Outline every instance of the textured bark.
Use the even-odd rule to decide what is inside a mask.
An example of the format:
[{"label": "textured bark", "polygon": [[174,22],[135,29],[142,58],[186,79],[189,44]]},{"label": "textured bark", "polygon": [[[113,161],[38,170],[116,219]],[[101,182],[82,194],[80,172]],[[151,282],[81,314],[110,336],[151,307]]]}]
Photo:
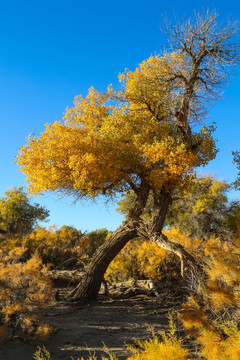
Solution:
[{"label": "textured bark", "polygon": [[154,193],[154,199],[152,217],[148,223],[142,221],[138,229],[138,235],[150,241],[156,243],[160,247],[165,250],[173,253],[178,256],[181,262],[181,275],[184,276],[184,269],[192,268],[196,269],[198,266],[194,258],[186,251],[182,245],[173,242],[168,239],[167,236],[162,233],[162,230],[167,212],[172,200],[170,193],[163,189],[158,193]]},{"label": "textured bark", "polygon": [[131,225],[128,221],[125,221],[97,251],[90,263],[86,272],[83,276],[80,282],[76,288],[70,293],[68,298],[72,300],[76,300],[85,301],[91,299],[95,299],[97,296],[106,270],[110,263],[126,244],[126,243],[137,235],[136,227],[133,222]]},{"label": "textured bark", "polygon": [[192,256],[185,250],[183,246],[177,243],[175,243],[169,240],[165,235],[161,233],[162,234],[155,234],[151,239],[151,240],[164,250],[169,251],[177,255],[179,258],[181,262],[181,276],[184,277],[185,273],[185,269],[187,274],[189,269],[194,269],[198,268],[198,265],[196,261],[193,256]]},{"label": "textured bark", "polygon": [[126,244],[132,239],[137,236],[137,227],[140,216],[145,207],[149,194],[150,188],[144,179],[136,190],[137,197],[131,209],[130,209],[126,219],[110,237],[97,251],[93,257],[85,273],[78,286],[69,294],[68,298],[74,301],[86,301],[90,299],[95,299],[97,296],[104,278],[104,273],[111,262]]},{"label": "textured bark", "polygon": [[194,258],[179,244],[169,241],[167,237],[162,232],[164,222],[171,200],[171,195],[163,189],[157,193],[154,193],[154,202],[152,216],[150,221],[146,222],[140,219],[142,213],[146,204],[150,189],[147,184],[143,182],[139,189],[140,189],[135,202],[130,210],[126,219],[110,237],[97,251],[91,261],[86,272],[81,279],[77,287],[68,295],[68,299],[75,301],[79,301],[84,302],[91,299],[96,299],[102,283],[104,279],[104,273],[111,262],[126,244],[130,240],[136,237],[143,238],[156,243],[160,247],[177,255],[181,261],[181,269],[182,277],[184,274],[184,266],[193,268],[197,266]]},{"label": "textured bark", "polygon": [[74,284],[75,285],[79,283],[79,282],[82,278],[84,274],[85,273],[80,271],[64,270],[50,270],[46,272],[50,279],[53,283],[55,286],[59,286],[64,285],[66,286],[70,284]]},{"label": "textured bark", "polygon": [[169,206],[170,205],[172,201],[171,194],[163,188],[159,193],[155,192],[153,198],[153,208],[151,220],[149,224],[150,230],[153,233],[159,232],[162,230]]}]

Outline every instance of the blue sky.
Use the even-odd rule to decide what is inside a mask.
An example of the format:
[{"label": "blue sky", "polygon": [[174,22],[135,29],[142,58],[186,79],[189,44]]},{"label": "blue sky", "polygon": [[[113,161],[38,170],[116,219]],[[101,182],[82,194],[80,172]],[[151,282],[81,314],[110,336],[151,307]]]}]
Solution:
[{"label": "blue sky", "polygon": [[[143,60],[153,54],[161,52],[167,44],[166,36],[161,33],[162,15],[167,15],[170,20],[175,12],[178,18],[193,16],[194,10],[217,9],[222,20],[229,18],[237,20],[240,16],[240,3],[236,0],[223,1],[199,0],[196,6],[194,1],[123,0],[119,1],[61,1],[42,0],[38,2],[13,0],[9,2],[0,1],[0,120],[1,127],[0,152],[1,175],[0,180],[0,197],[10,187],[24,185],[25,179],[14,162],[14,158],[20,148],[25,142],[25,137],[30,133],[38,134],[44,130],[44,124],[60,120],[67,106],[71,106],[75,95],[86,94],[88,88],[93,85],[100,91],[105,90],[110,83],[116,84],[118,74],[126,68],[133,69]],[[224,98],[213,104],[209,113],[209,121],[215,121],[218,127],[216,134],[220,151],[215,159],[204,171],[231,182],[237,177],[236,167],[232,163],[231,150],[240,150],[240,117],[239,113],[240,87],[240,69],[225,89]],[[51,217],[49,224],[72,225],[82,230],[91,230],[103,227],[113,230],[119,225],[123,218],[115,211],[116,203],[106,205],[100,200],[96,204],[84,203],[72,204],[72,200],[67,198],[59,199],[51,193],[32,199],[50,209]],[[237,192],[234,196],[239,196]]]}]

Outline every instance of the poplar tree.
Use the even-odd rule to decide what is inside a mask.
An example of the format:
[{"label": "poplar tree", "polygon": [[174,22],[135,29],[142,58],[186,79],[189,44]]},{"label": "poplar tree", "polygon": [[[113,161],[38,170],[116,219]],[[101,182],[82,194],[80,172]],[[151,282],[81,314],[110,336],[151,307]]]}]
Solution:
[{"label": "poplar tree", "polygon": [[[89,197],[105,196],[111,198],[120,193],[131,190],[135,193],[135,200],[123,222],[94,255],[80,283],[70,296],[73,300],[86,300],[96,298],[107,267],[127,242],[133,238],[142,238],[154,242],[163,249],[173,252],[181,259],[181,272],[184,277],[184,269],[194,265],[194,260],[181,245],[170,241],[162,232],[164,221],[175,193],[186,189],[190,186],[193,172],[196,167],[205,165],[216,156],[217,150],[213,136],[214,126],[204,124],[204,117],[211,101],[219,98],[221,88],[226,82],[233,65],[237,63],[239,58],[238,48],[232,39],[237,30],[237,24],[231,21],[224,28],[217,23],[217,14],[208,12],[203,16],[197,14],[194,19],[172,26],[166,22],[166,31],[170,41],[169,51],[159,55],[151,56],[140,64],[134,71],[127,70],[119,76],[120,88],[115,90],[110,86],[106,92],[101,93],[91,87],[86,97],[76,96],[73,107],[67,109],[62,121],[57,121],[52,125],[46,125],[45,131],[38,137],[32,136],[20,150],[17,161],[29,184],[29,192],[35,195],[49,190],[73,196],[78,200]],[[151,217],[146,220],[142,216],[150,193],[153,199]]]}]

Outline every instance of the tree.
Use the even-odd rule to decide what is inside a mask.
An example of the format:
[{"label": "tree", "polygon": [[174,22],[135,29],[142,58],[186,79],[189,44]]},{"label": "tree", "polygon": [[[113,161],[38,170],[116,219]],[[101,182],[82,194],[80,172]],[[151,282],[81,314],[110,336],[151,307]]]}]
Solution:
[{"label": "tree", "polygon": [[[237,230],[237,225],[239,221],[240,211],[240,203],[238,200],[230,201],[227,196],[227,191],[232,187],[226,182],[221,180],[217,180],[210,176],[198,177],[192,180],[192,185],[179,195],[175,192],[174,200],[169,207],[168,213],[165,219],[164,227],[176,227],[182,232],[187,233],[191,238],[207,239],[213,235],[223,240],[230,240],[233,235]],[[119,206],[117,210],[122,214],[126,215],[135,200],[136,196],[132,190],[131,192],[125,193],[123,198],[118,203]],[[153,197],[150,195],[143,214],[146,219],[151,218],[153,203]]]},{"label": "tree", "polygon": [[[237,30],[236,23],[229,23],[224,29],[217,24],[217,14],[208,13],[203,17],[197,14],[195,21],[189,21],[182,25],[166,26],[171,42],[171,52],[153,56],[142,62],[135,71],[127,71],[118,77],[122,86],[119,91],[109,87],[106,92],[100,93],[91,87],[85,98],[76,96],[73,107],[67,109],[63,120],[47,126],[45,130],[39,137],[33,136],[28,138],[28,143],[21,148],[17,161],[29,184],[29,191],[33,194],[38,194],[48,190],[57,191],[77,198],[102,196],[109,197],[128,190],[134,191],[136,198],[124,221],[95,254],[80,284],[71,294],[72,299],[82,299],[96,298],[105,272],[109,264],[130,239],[137,237],[153,241],[161,247],[178,255],[183,263],[194,263],[194,259],[189,255],[181,245],[170,242],[161,231],[175,191],[179,192],[189,186],[194,169],[198,166],[203,166],[215,157],[217,150],[212,136],[214,126],[199,126],[209,101],[218,97],[220,86],[225,83],[227,76],[226,69],[238,61],[239,53],[231,39]],[[151,219],[144,221],[141,217],[150,193],[153,193],[153,207]]]},{"label": "tree", "polygon": [[108,236],[109,235],[109,231],[107,229],[103,228],[101,229],[97,229],[88,233],[87,232],[83,238],[84,241],[88,243],[88,246],[89,248],[87,253],[89,257],[92,257],[93,255],[96,251],[104,242]]},{"label": "tree", "polygon": [[35,203],[32,206],[26,194],[23,190],[23,187],[17,188],[15,187],[10,189],[4,193],[4,197],[0,198],[0,223],[1,233],[6,234],[11,236],[14,235],[22,236],[27,234],[31,232],[36,226],[39,221],[45,221],[49,215],[49,211],[39,205]]},{"label": "tree", "polygon": [[239,221],[240,209],[240,202],[237,200],[229,200],[227,193],[232,187],[226,182],[221,180],[217,180],[209,176],[198,178],[196,178],[190,191],[185,191],[180,198],[171,205],[167,219],[168,225],[177,227],[183,232],[187,232],[191,238],[196,237],[200,239],[206,240],[213,236],[220,238],[223,241],[230,241],[237,229],[237,225]]}]

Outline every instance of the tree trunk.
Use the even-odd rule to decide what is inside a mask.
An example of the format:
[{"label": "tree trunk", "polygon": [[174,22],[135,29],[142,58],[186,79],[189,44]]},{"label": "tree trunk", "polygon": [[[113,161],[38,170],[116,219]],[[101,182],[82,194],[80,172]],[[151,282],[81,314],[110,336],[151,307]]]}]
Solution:
[{"label": "tree trunk", "polygon": [[69,294],[68,298],[74,301],[80,300],[80,301],[84,302],[91,299],[96,299],[102,282],[104,277],[104,273],[111,262],[126,244],[126,243],[137,235],[136,227],[133,222],[131,225],[128,221],[125,221],[96,252],[89,265],[87,271],[83,276],[80,282],[76,288]]},{"label": "tree trunk", "polygon": [[145,207],[149,194],[150,188],[147,182],[143,178],[141,182],[135,190],[137,197],[132,207],[129,211],[127,218],[101,247],[97,251],[93,257],[88,267],[86,272],[77,287],[69,294],[68,298],[74,301],[80,301],[84,302],[90,299],[96,299],[102,282],[104,278],[104,273],[111,262],[126,244],[137,235],[137,228],[140,217]]},{"label": "tree trunk", "polygon": [[177,255],[179,258],[181,262],[181,276],[184,277],[185,273],[184,274],[184,269],[186,269],[186,271],[191,268],[192,269],[196,269],[198,266],[196,261],[193,256],[188,253],[181,244],[175,243],[169,240],[165,235],[161,233],[162,234],[156,234],[150,239],[156,244],[163,249],[171,252]]},{"label": "tree trunk", "polygon": [[173,242],[168,239],[167,236],[162,233],[162,230],[167,213],[170,204],[172,200],[171,198],[171,194],[163,188],[159,193],[154,193],[153,210],[151,220],[147,223],[142,221],[138,229],[138,235],[150,241],[156,243],[160,247],[165,250],[173,253],[178,256],[181,262],[181,272],[182,278],[184,275],[184,268],[188,269],[197,269],[198,267],[195,258],[186,251],[182,245]]},{"label": "tree trunk", "polygon": [[196,265],[195,259],[179,244],[174,243],[168,240],[166,236],[162,234],[162,229],[164,222],[171,200],[171,195],[163,189],[159,192],[154,194],[154,202],[152,216],[151,220],[148,222],[141,220],[140,217],[145,207],[149,194],[150,187],[143,181],[137,194],[137,199],[130,210],[126,219],[110,237],[97,251],[93,257],[86,271],[77,287],[68,295],[68,299],[75,301],[79,301],[84,302],[91,299],[96,299],[97,296],[104,278],[104,273],[111,262],[126,244],[130,240],[136,237],[144,238],[155,243],[162,248],[168,251],[175,253],[181,260],[181,271],[183,276],[184,264],[190,264]]}]

